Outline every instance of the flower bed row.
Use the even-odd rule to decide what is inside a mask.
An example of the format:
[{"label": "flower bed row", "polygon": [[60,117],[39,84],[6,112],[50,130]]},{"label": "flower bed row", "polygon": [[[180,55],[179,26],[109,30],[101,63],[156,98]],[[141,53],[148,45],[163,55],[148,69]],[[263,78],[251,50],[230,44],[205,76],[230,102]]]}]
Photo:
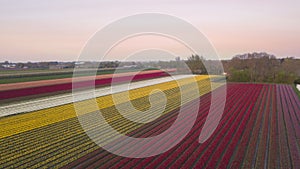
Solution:
[{"label": "flower bed row", "polygon": [[[37,85],[32,85],[32,87],[25,87],[27,86],[21,87],[22,83],[18,84],[20,85],[14,89],[2,90],[0,92],[0,100],[11,99],[15,98],[32,96],[37,95],[49,94],[59,92],[68,91],[72,90],[72,83],[71,79],[67,81],[60,83],[53,83],[53,82],[45,85],[45,84],[39,86]],[[168,72],[160,71],[143,71],[145,72],[140,72],[134,76],[133,77],[134,73],[124,73],[120,75],[113,78],[113,82],[116,84],[130,81],[132,78],[132,81],[136,81],[141,80],[161,77],[168,76]],[[94,80],[87,80],[93,78],[88,78],[84,81],[76,82],[76,87],[81,88],[87,87],[93,85],[97,86],[96,87],[109,85],[112,81],[112,77],[110,76],[104,75],[103,78],[98,78]],[[57,80],[61,82],[61,79]],[[40,82],[43,83],[43,81]],[[33,82],[36,83],[38,82]]]},{"label": "flower bed row", "polygon": [[286,85],[281,85],[277,87],[280,92],[282,107],[281,106],[283,115],[280,117],[285,121],[284,125],[285,131],[284,131],[286,135],[285,137],[288,147],[290,147],[288,152],[285,152],[289,154],[290,159],[289,161],[294,168],[299,168],[300,166],[300,141],[299,143],[300,135],[300,125],[299,112],[300,114],[299,105],[295,104],[298,99],[296,101],[292,101],[292,96],[290,93],[291,87]]}]

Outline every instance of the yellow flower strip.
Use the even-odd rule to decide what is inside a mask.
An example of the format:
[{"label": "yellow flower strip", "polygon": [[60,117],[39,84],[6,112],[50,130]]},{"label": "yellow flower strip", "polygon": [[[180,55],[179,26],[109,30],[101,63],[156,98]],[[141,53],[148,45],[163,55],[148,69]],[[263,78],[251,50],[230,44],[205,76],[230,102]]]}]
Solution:
[{"label": "yellow flower strip", "polygon": [[[32,130],[32,129],[44,126],[65,120],[76,117],[76,113],[74,109],[73,104],[68,104],[60,106],[27,113],[6,117],[0,119],[0,127],[1,129],[0,134],[0,138],[2,138],[26,131]],[[171,81],[169,82],[163,83],[142,88],[135,89],[129,91],[130,99],[131,100],[137,99],[148,95],[151,91],[155,89],[159,89],[163,91],[169,89],[179,87],[175,81]],[[98,103],[99,108],[102,109],[113,106],[114,104],[112,97],[112,95],[106,95],[108,96],[103,96],[96,99]],[[89,100],[83,101],[76,104],[82,104],[85,109],[86,113],[97,111],[94,109],[87,109],[95,107],[86,105],[93,103],[93,99]],[[185,80],[181,79],[182,82],[187,84],[188,83],[194,82],[194,78],[187,78]],[[209,78],[208,76],[196,76],[195,79],[198,81]],[[124,97],[124,92],[113,94],[117,97]],[[128,99],[123,99],[125,103]]]}]

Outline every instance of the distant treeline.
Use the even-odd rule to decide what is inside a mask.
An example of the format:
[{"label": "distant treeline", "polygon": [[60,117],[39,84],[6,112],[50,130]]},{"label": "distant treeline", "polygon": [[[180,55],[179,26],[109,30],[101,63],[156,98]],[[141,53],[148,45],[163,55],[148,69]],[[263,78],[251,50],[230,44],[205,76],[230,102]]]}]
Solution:
[{"label": "distant treeline", "polygon": [[290,84],[294,83],[299,80],[300,76],[300,59],[296,59],[291,57],[277,59],[274,55],[272,55],[265,53],[250,53],[242,55],[238,55],[227,61],[223,61],[224,70],[227,74],[229,81],[238,82],[252,82],[275,83],[286,83]]},{"label": "distant treeline", "polygon": [[[294,83],[300,84],[300,59],[296,59],[292,57],[281,58],[277,58],[273,55],[264,52],[258,53],[254,52],[241,55],[237,55],[230,60],[222,60],[223,68],[226,75],[228,81],[233,82],[242,82],[265,83],[285,83],[290,84]],[[192,55],[185,61],[194,74],[219,74],[223,73],[219,68],[217,65],[221,62],[216,61],[208,60],[204,57],[196,55]],[[208,68],[210,72],[208,72],[206,68]]]}]

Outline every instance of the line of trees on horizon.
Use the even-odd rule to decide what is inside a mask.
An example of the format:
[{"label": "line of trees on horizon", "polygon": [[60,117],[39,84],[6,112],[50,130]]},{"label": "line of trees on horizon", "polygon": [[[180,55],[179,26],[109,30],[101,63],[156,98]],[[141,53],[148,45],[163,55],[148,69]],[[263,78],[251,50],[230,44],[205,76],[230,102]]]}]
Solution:
[{"label": "line of trees on horizon", "polygon": [[[221,61],[223,65],[224,71],[227,77],[227,80],[231,82],[242,82],[265,83],[285,83],[290,84],[294,83],[300,84],[300,59],[296,59],[292,57],[281,58],[277,58],[274,55],[263,52],[259,53],[255,52],[253,53],[248,53],[234,56],[231,60],[225,60]],[[196,55],[191,55],[186,62],[186,63],[194,74],[208,74],[205,68],[205,66],[210,66],[209,70],[210,69],[219,62],[215,61],[210,61],[205,59],[205,57]],[[214,71],[218,74],[221,73],[218,71]]]},{"label": "line of trees on horizon", "polygon": [[265,53],[246,53],[248,54],[238,55],[234,57],[228,61],[223,61],[224,70],[228,75],[228,80],[235,82],[253,82],[274,83],[286,83],[291,84],[300,78],[300,59],[296,59],[291,57],[277,59],[274,55],[272,55]]}]

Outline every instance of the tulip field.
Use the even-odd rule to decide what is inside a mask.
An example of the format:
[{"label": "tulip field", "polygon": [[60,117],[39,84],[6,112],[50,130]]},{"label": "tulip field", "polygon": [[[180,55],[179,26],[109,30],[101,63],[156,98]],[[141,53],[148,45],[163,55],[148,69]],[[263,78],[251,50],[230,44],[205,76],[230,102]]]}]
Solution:
[{"label": "tulip field", "polygon": [[[164,93],[167,99],[167,104],[160,117],[149,123],[139,123],[128,120],[119,113],[113,100],[113,95],[119,98],[125,97],[124,92],[117,93],[99,97],[95,99],[98,106],[106,120],[115,130],[128,136],[145,138],[158,135],[168,129],[173,124],[175,120],[179,120],[180,124],[179,128],[193,121],[191,117],[190,107],[196,104],[197,90],[200,95],[200,105],[198,115],[193,127],[180,143],[166,152],[155,156],[144,158],[129,158],[116,155],[105,150],[92,141],[82,128],[78,120],[73,104],[67,104],[22,114],[0,117],[0,168],[273,168],[300,168],[300,100],[290,85],[274,84],[229,83],[225,86],[217,81],[210,81],[210,78],[217,78],[212,76],[200,75],[179,80],[186,90],[180,91],[179,84],[174,81],[166,82],[135,89],[129,91],[129,100],[137,110],[144,111],[150,108],[149,95],[154,89],[158,89]],[[223,115],[216,129],[208,140],[203,143],[199,143],[199,137],[209,112],[211,101],[211,91],[221,95],[222,89],[227,90],[226,101]],[[110,144],[114,146],[118,146],[116,139],[111,133],[107,132],[105,124],[95,124],[89,121],[89,117],[99,112],[88,105],[90,100],[78,102],[86,112],[80,115],[85,119],[90,133],[98,134],[96,128],[102,130],[101,134],[107,138],[103,144]],[[133,146],[132,149],[136,152],[142,152],[152,147],[156,142],[149,142],[146,146],[142,147]],[[176,119],[180,109],[188,115],[183,119]],[[181,100],[182,91],[190,97],[186,100]],[[126,111],[128,116],[134,116],[138,111],[134,112]],[[217,98],[217,104],[221,104],[223,100]],[[197,89],[193,87],[194,81],[198,85]],[[174,134],[174,136],[179,135],[181,130]],[[167,143],[159,143],[164,147]],[[159,98],[153,102],[160,102]]]},{"label": "tulip field", "polygon": [[[299,138],[300,134],[300,102],[293,90],[291,86],[285,85],[261,84],[229,84],[225,111],[218,127],[212,136],[204,144],[199,144],[198,139],[208,111],[210,94],[203,95],[199,113],[194,127],[181,143],[165,153],[156,156],[145,158],[134,158],[136,159],[122,157],[109,153],[101,148],[94,151],[65,166],[65,168],[75,167],[78,168],[300,168],[300,142]],[[143,126],[128,135],[136,137],[147,137],[156,135],[170,126],[176,117],[175,110],[174,113],[170,113],[161,118],[157,122]],[[190,119],[182,119],[183,126]],[[139,147],[134,148],[139,149]]]}]

